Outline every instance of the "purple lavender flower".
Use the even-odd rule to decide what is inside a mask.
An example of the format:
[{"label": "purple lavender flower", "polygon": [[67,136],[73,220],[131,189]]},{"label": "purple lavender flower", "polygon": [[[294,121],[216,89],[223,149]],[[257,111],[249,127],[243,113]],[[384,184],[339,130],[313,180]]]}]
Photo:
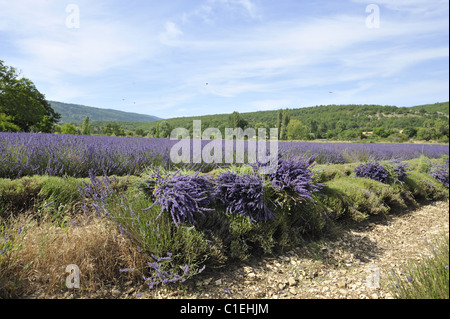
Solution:
[{"label": "purple lavender flower", "polygon": [[275,218],[273,214],[266,204],[264,198],[265,191],[263,178],[257,175],[241,175],[231,172],[226,172],[221,174],[215,179],[214,194],[218,201],[220,203],[224,206],[227,214],[238,214],[249,218],[251,223],[270,220]]},{"label": "purple lavender flower", "polygon": [[269,179],[272,183],[272,185],[276,190],[283,191],[287,191],[295,194],[298,199],[306,198],[312,200],[312,193],[320,190],[323,185],[314,183],[311,170],[314,165],[316,156],[313,156],[308,158],[302,157],[295,160],[285,160],[280,158],[278,162],[278,167],[276,172],[270,175]]},{"label": "purple lavender flower", "polygon": [[[182,176],[178,174],[171,176],[165,177],[158,174],[153,176],[149,183],[150,185],[154,185],[151,194],[155,199],[154,204],[146,210],[150,209],[156,205],[160,205],[161,213],[166,212],[170,213],[173,223],[177,226],[185,222],[195,223],[197,214],[203,215],[204,212],[211,211],[211,207],[213,200],[211,192],[212,188],[212,183],[207,177],[198,175],[190,176]],[[147,193],[152,190],[151,186],[146,188]]]},{"label": "purple lavender flower", "polygon": [[387,184],[389,181],[389,175],[387,171],[382,165],[377,162],[372,163],[371,162],[362,164],[355,168],[355,173],[356,177],[361,178],[368,178]]},{"label": "purple lavender flower", "polygon": [[407,164],[403,163],[402,163],[400,167],[400,165],[395,168],[397,175],[398,179],[403,182],[407,181],[406,180],[407,174],[407,169],[406,171]]},{"label": "purple lavender flower", "polygon": [[440,182],[446,187],[448,188],[449,186],[449,160],[447,159],[445,163],[442,165],[438,165],[434,166],[431,172],[431,176]]}]

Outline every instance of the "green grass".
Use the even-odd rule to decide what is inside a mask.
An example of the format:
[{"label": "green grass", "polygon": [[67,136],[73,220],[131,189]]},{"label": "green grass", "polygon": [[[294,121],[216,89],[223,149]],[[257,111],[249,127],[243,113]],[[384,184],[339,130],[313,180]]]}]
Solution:
[{"label": "green grass", "polygon": [[403,272],[399,274],[393,271],[390,276],[388,285],[391,292],[395,298],[402,299],[449,299],[449,239],[447,235],[443,235],[430,244],[430,248],[432,252],[432,257],[428,257],[419,262],[414,261],[410,261],[407,267]]}]

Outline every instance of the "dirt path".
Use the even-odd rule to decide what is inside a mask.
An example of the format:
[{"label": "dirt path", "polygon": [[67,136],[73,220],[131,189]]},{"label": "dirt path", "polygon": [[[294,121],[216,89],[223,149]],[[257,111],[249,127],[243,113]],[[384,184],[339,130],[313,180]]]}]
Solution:
[{"label": "dirt path", "polygon": [[[441,233],[449,234],[449,202],[433,203],[405,213],[389,216],[379,221],[368,223],[359,227],[342,231],[342,235],[337,240],[318,243],[290,251],[283,256],[275,258],[265,258],[251,261],[246,264],[237,265],[208,274],[189,284],[182,290],[161,290],[150,293],[146,290],[132,292],[128,297],[135,298],[187,298],[191,299],[204,298],[213,299],[244,298],[260,299],[264,298],[281,299],[317,299],[321,298],[332,299],[346,298],[351,299],[373,299],[392,298],[386,286],[386,280],[392,269],[398,272],[402,271],[408,260],[419,260],[426,255],[431,255],[430,241]],[[377,282],[377,273],[381,279]]]}]

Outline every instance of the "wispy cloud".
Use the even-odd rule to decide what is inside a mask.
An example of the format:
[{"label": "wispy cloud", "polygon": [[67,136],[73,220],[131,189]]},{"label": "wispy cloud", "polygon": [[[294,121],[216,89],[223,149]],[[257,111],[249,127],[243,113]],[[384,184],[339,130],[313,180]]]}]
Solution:
[{"label": "wispy cloud", "polygon": [[175,40],[180,36],[184,34],[183,33],[175,23],[171,21],[167,21],[165,25],[165,31],[160,34],[159,38],[161,42],[162,43],[166,45],[173,45]]}]

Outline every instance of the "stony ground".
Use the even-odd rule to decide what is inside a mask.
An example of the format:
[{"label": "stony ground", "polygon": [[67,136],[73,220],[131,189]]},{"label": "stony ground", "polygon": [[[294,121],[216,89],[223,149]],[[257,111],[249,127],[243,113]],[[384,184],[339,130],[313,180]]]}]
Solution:
[{"label": "stony ground", "polygon": [[144,298],[229,299],[261,299],[265,298],[278,299],[380,299],[391,298],[386,282],[391,271],[401,272],[408,260],[419,260],[425,256],[431,255],[430,241],[438,235],[449,233],[449,202],[434,202],[416,209],[378,218],[379,219],[354,227],[340,230],[335,239],[318,242],[287,252],[283,256],[255,258],[245,263],[229,265],[225,268],[206,271],[190,282],[175,288],[163,288],[150,292],[147,286],[137,287],[131,282],[118,286],[105,286],[102,290],[88,296],[69,291],[63,296],[54,296],[58,298]]}]

